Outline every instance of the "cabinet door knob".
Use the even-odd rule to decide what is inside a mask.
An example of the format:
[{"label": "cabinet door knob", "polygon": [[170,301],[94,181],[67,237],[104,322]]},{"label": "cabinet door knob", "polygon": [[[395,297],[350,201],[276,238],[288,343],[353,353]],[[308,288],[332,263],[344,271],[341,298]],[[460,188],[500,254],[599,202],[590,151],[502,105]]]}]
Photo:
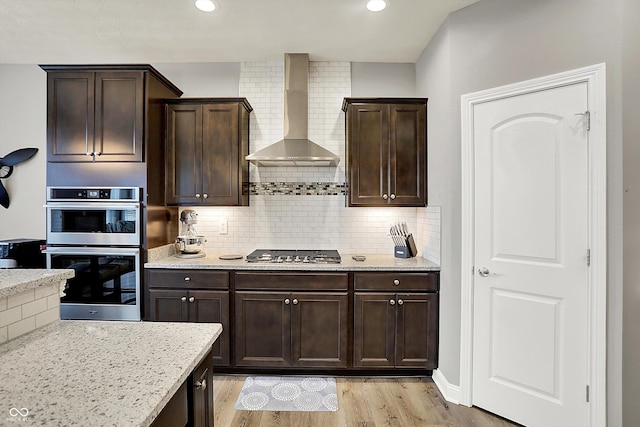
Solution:
[{"label": "cabinet door knob", "polygon": [[397,303],[399,305],[403,305],[403,303],[404,303],[402,299],[399,299]]},{"label": "cabinet door knob", "polygon": [[201,197],[200,193],[196,193],[195,196],[196,198],[200,198]]},{"label": "cabinet door knob", "polygon": [[101,156],[103,154],[101,153],[103,152],[99,151],[95,153],[93,153],[97,156]]},{"label": "cabinet door knob", "polygon": [[191,278],[187,276],[185,278],[184,276],[184,281],[186,282],[190,282],[191,280]]},{"label": "cabinet door knob", "polygon": [[208,194],[206,193],[204,193],[203,196],[204,199],[207,199],[208,198]]},{"label": "cabinet door knob", "polygon": [[290,303],[290,301],[288,298],[284,300],[284,303],[287,305],[291,304]]},{"label": "cabinet door knob", "polygon": [[396,303],[394,299],[390,299],[392,300],[389,300],[390,305],[392,305],[392,306],[396,304],[394,303]]},{"label": "cabinet door knob", "polygon": [[194,384],[195,388],[201,390],[206,390],[207,385],[206,383],[206,379],[205,379],[200,382],[201,381],[196,381]]},{"label": "cabinet door knob", "polygon": [[181,300],[182,302],[186,302],[187,299],[186,296],[182,296],[184,297],[181,297]]},{"label": "cabinet door knob", "polygon": [[388,196],[385,192],[385,194],[383,194],[382,198],[385,200],[389,199],[388,198]]},{"label": "cabinet door knob", "polygon": [[396,278],[393,282],[394,285],[398,286],[400,283],[401,282],[397,279]]},{"label": "cabinet door knob", "polygon": [[296,305],[298,304],[298,300],[294,298],[292,302],[295,306]]},{"label": "cabinet door knob", "polygon": [[391,194],[390,197],[393,201],[396,197],[396,195],[395,194]]},{"label": "cabinet door knob", "polygon": [[189,302],[193,303],[195,300],[195,298],[194,297],[190,297],[189,300]]},{"label": "cabinet door knob", "polygon": [[95,154],[92,152],[88,152],[88,150],[85,154],[87,155],[85,156],[92,156]]}]

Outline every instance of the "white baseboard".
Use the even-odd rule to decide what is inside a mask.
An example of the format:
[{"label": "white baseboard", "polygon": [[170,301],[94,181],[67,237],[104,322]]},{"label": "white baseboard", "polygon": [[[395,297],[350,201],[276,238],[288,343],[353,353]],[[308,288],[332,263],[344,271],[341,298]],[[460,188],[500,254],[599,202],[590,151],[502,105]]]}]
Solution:
[{"label": "white baseboard", "polygon": [[460,404],[460,387],[455,385],[450,384],[444,375],[440,370],[434,370],[432,374],[432,378],[437,387],[446,401],[455,404]]}]

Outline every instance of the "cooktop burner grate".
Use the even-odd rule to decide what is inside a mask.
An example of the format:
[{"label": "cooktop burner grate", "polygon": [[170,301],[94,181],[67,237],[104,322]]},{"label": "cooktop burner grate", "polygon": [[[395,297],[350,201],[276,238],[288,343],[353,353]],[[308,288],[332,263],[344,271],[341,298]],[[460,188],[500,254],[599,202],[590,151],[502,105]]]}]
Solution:
[{"label": "cooktop burner grate", "polygon": [[341,263],[341,258],[337,250],[271,250],[259,249],[246,256],[246,262],[263,263]]}]

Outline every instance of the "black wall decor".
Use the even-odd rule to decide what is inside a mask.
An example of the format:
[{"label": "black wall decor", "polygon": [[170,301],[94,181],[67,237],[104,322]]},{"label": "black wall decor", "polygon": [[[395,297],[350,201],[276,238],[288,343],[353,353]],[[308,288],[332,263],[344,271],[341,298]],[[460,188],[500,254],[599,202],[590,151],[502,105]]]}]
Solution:
[{"label": "black wall decor", "polygon": [[[9,177],[12,174],[14,166],[29,159],[35,155],[38,150],[37,148],[22,148],[24,149],[19,149],[10,153],[4,157],[0,158],[0,179],[4,179]],[[10,202],[9,196],[1,180],[0,182],[0,205],[8,209]]]}]

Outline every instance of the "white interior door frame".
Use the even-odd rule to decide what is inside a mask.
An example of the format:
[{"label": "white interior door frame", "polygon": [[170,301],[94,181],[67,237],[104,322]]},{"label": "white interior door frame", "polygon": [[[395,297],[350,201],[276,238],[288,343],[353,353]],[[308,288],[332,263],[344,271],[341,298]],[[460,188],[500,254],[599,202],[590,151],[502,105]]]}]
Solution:
[{"label": "white interior door frame", "polygon": [[587,83],[590,123],[588,156],[589,202],[589,246],[591,250],[591,260],[588,283],[588,310],[589,346],[588,365],[590,381],[589,390],[589,426],[606,426],[606,352],[607,348],[606,333],[607,300],[606,183],[606,65],[602,63],[595,65],[464,95],[461,96],[462,136],[461,156],[462,178],[461,306],[460,403],[472,407],[473,350],[474,252],[474,186],[474,106],[481,103],[572,84]]}]

